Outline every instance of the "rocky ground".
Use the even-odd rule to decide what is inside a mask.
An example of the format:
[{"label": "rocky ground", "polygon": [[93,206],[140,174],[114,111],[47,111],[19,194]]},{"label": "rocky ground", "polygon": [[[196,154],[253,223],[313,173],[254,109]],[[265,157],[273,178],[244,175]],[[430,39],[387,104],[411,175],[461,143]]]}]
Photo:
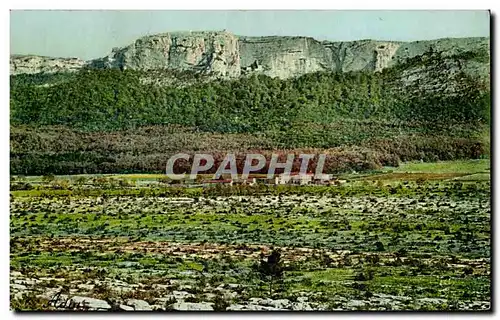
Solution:
[{"label": "rocky ground", "polygon": [[[95,197],[28,194],[11,196],[11,307],[16,310],[208,310],[225,311],[264,310],[490,310],[490,212],[489,183],[428,182],[424,184],[399,184],[375,193],[361,188],[345,187],[345,192],[247,196],[175,197],[124,196],[119,194]],[[271,276],[262,269],[274,252],[280,252],[279,268],[282,272]]]},{"label": "rocky ground", "polygon": [[[313,302],[317,294],[310,292],[298,292],[295,299],[250,298],[248,300],[224,304],[215,298],[222,297],[229,300],[237,297],[246,290],[240,284],[222,284],[216,287],[207,286],[200,292],[193,293],[193,285],[181,285],[173,279],[167,284],[159,284],[147,285],[142,283],[132,284],[107,278],[102,281],[81,281],[75,280],[68,283],[72,289],[64,291],[63,284],[67,283],[66,279],[45,277],[37,279],[24,277],[20,272],[12,272],[11,277],[11,291],[16,299],[33,296],[45,302],[48,309],[72,310],[115,311],[165,311],[169,310],[190,311],[211,311],[215,310],[240,311],[298,311],[373,310],[404,310],[410,307],[417,309],[454,308],[462,310],[488,310],[490,306],[490,301],[465,301],[455,302],[441,298],[414,298],[406,296],[397,296],[380,293],[375,293],[370,297],[355,299],[341,296],[335,297],[335,308],[323,302]],[[122,293],[155,291],[158,297],[145,300],[132,298],[102,299],[92,297],[99,288],[111,288],[117,294]],[[50,284],[57,286],[51,287],[44,287]]]}]

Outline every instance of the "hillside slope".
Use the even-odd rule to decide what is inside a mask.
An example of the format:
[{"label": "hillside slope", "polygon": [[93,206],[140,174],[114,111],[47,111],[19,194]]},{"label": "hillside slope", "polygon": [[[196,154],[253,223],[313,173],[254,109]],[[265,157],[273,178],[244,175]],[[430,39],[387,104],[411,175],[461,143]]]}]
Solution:
[{"label": "hillside slope", "polygon": [[[231,38],[232,49],[218,54],[221,59],[205,55],[204,62],[186,65],[184,58],[195,59],[190,48],[205,42],[170,40],[185,53],[162,60],[159,49],[167,42],[158,42],[155,48],[150,36],[137,45],[116,50],[112,59],[108,58],[71,72],[45,72],[11,75],[11,172],[25,174],[101,172],[158,172],[163,170],[169,154],[177,152],[209,152],[219,155],[228,152],[244,153],[250,150],[268,154],[273,150],[299,152],[314,149],[314,153],[326,151],[334,158],[328,167],[331,172],[368,169],[410,160],[432,161],[486,157],[489,151],[490,99],[489,53],[486,39],[437,40],[433,43],[394,43],[384,48],[392,52],[390,60],[367,59],[369,51],[381,44],[371,41],[358,42],[355,46],[337,44],[338,56],[330,56],[332,64],[317,64],[321,50],[334,44],[303,38],[276,38]],[[283,67],[295,59],[301,50],[297,43],[302,43],[309,51],[305,69]],[[208,51],[222,49],[219,34],[209,34]],[[239,68],[226,68],[224,63],[239,55]],[[251,64],[251,71],[244,68],[254,58],[262,62]],[[275,55],[266,51],[274,44],[278,48]],[[291,57],[281,62],[282,52],[289,52]],[[221,77],[214,76],[213,70],[219,70]]]}]

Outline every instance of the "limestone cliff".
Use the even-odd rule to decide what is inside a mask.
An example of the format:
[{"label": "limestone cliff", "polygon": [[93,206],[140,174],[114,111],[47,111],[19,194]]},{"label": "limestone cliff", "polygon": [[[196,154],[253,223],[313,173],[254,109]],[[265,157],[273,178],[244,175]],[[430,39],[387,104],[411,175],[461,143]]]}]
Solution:
[{"label": "limestone cliff", "polygon": [[167,33],[144,37],[137,40],[132,44],[123,48],[115,48],[109,56],[90,62],[92,66],[103,68],[138,69],[144,70],[167,69],[196,71],[210,74],[220,77],[231,78],[240,76],[240,60],[238,46],[238,39],[233,35],[227,32],[187,32],[183,33]]},{"label": "limestone cliff", "polygon": [[[465,52],[485,52],[489,56],[489,38],[475,38],[443,39],[427,41],[402,42],[366,40],[344,42],[318,41],[309,37],[283,37],[279,36],[261,37],[251,37],[237,36],[225,31],[219,32],[182,32],[164,33],[140,38],[130,45],[120,48],[116,48],[106,57],[86,62],[76,59],[63,59],[32,56],[11,56],[11,74],[45,72],[53,72],[65,70],[74,71],[86,66],[92,68],[109,68],[151,70],[167,69],[181,71],[191,71],[221,78],[233,78],[254,73],[259,73],[284,79],[318,71],[332,71],[345,72],[362,70],[376,72],[405,61],[410,58],[421,55],[431,48],[442,53],[445,57]],[[461,64],[470,73],[489,74],[489,63],[477,63]]]},{"label": "limestone cliff", "polygon": [[265,74],[272,77],[287,78],[312,72],[326,70],[331,67],[331,60],[321,43],[311,38],[299,37],[240,37],[239,42],[239,48],[241,60],[240,63],[244,74],[256,72]]},{"label": "limestone cliff", "polygon": [[70,72],[80,70],[86,63],[86,62],[77,58],[59,58],[30,55],[11,55],[10,60],[10,74],[31,74],[43,72],[47,73],[51,73],[64,71],[68,71]]}]

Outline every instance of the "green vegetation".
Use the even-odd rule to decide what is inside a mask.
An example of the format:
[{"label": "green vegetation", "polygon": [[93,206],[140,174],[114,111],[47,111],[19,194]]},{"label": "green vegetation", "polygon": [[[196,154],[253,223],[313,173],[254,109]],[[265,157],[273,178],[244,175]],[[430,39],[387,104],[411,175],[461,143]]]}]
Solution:
[{"label": "green vegetation", "polygon": [[[468,61],[485,63],[485,53],[462,52],[446,57],[432,50],[380,73],[315,73],[284,81],[260,75],[231,80],[209,81],[198,74],[86,69],[74,74],[44,74],[11,76],[11,134],[10,229],[11,309],[20,310],[87,309],[82,303],[71,301],[71,296],[93,297],[104,310],[124,310],[137,303],[159,310],[174,310],[181,304],[194,303],[217,310],[258,306],[262,310],[484,310],[490,308],[491,197],[489,148],[490,93],[484,81],[453,67]],[[269,159],[271,154],[327,153],[325,171],[347,181],[339,186],[312,186],[270,185],[201,187],[196,180],[174,184],[162,175],[168,157],[175,153],[212,153],[216,168],[227,152],[235,153],[239,170],[247,152],[260,153]],[[405,71],[423,70],[424,79],[411,82]],[[151,84],[155,77],[176,82],[166,86]],[[179,161],[175,170],[181,172],[191,167],[191,163]]]},{"label": "green vegetation", "polygon": [[[258,189],[232,188],[157,188],[150,185],[122,187],[103,182],[104,177],[81,176],[70,180],[62,191],[52,188],[62,177],[41,177],[20,179],[35,186],[33,190],[11,192],[11,272],[17,272],[34,293],[13,299],[12,307],[19,310],[35,310],[55,307],[39,294],[57,289],[62,278],[68,291],[110,302],[113,308],[130,298],[141,299],[162,310],[170,310],[176,299],[168,298],[173,292],[187,291],[186,302],[213,301],[215,310],[224,310],[232,305],[245,304],[251,299],[267,298],[295,301],[308,297],[308,303],[316,309],[421,310],[446,310],[483,309],[490,298],[490,181],[456,181],[452,180],[394,181],[389,184],[376,180],[380,172],[349,177],[350,182],[340,187],[295,187],[283,186]],[[429,175],[444,172],[474,175],[485,170],[488,165],[485,161],[466,161],[429,164],[402,164],[403,169]],[[152,183],[148,176],[120,175],[121,180],[129,178],[140,185],[142,181]],[[85,178],[87,184],[77,185],[80,178]],[[118,288],[129,286],[125,293]]]},{"label": "green vegetation", "polygon": [[471,174],[489,172],[490,168],[490,161],[487,159],[483,159],[481,160],[455,161],[446,161],[431,163],[405,163],[401,165],[397,168],[395,168],[395,172],[409,172],[418,173],[422,172],[431,173],[462,173]]},{"label": "green vegetation", "polygon": [[[163,172],[168,155],[179,152],[191,153],[199,151],[214,153],[283,150],[298,152],[308,148],[329,149],[334,156],[331,172],[360,171],[415,160],[431,161],[481,158],[489,155],[489,121],[490,107],[489,90],[482,80],[460,72],[449,74],[445,66],[448,61],[460,64],[468,56],[464,53],[445,58],[433,51],[378,73],[314,73],[287,80],[256,75],[235,80],[194,81],[185,86],[158,86],[146,81],[152,74],[144,71],[84,70],[76,74],[44,74],[11,76],[11,172],[15,174],[54,174]],[[401,77],[403,71],[419,67],[428,68],[432,81],[447,84],[431,90],[419,82],[407,84]],[[180,76],[168,71],[157,71],[155,77]],[[195,79],[195,75],[185,74],[185,78]],[[452,95],[448,90],[454,87]]]},{"label": "green vegetation", "polygon": [[[336,173],[377,169],[383,166],[397,166],[399,161],[410,161],[421,160],[428,161],[466,159],[475,159],[487,156],[488,147],[475,131],[475,124],[433,126],[435,131],[422,131],[422,127],[401,123],[397,124],[385,121],[356,121],[340,120],[325,126],[315,128],[316,134],[309,133],[306,128],[297,128],[283,135],[268,132],[256,134],[241,133],[223,134],[200,132],[193,129],[165,126],[146,127],[130,130],[107,132],[83,132],[64,127],[11,127],[11,162],[10,166],[12,174],[34,175],[98,173],[163,173],[169,155],[180,152],[191,154],[198,152],[212,153],[216,161],[214,170],[228,152],[238,154],[242,161],[248,151],[261,153],[270,158],[271,153],[295,153],[297,157],[301,153],[325,153],[329,155],[325,168],[326,172]],[[186,163],[179,170],[190,168],[190,164]]]},{"label": "green vegetation", "polygon": [[[463,72],[448,79],[449,85],[457,88],[458,92],[451,96],[442,91],[434,92],[419,91],[409,94],[400,91],[399,70],[414,67],[415,61],[411,60],[383,73],[315,73],[288,80],[273,79],[262,75],[228,81],[213,81],[182,88],[153,86],[140,80],[147,76],[148,72],[125,70],[84,70],[64,81],[57,81],[46,75],[24,75],[11,77],[11,120],[13,125],[62,125],[89,130],[117,130],[141,126],[173,124],[190,127],[194,126],[203,131],[220,132],[250,132],[281,131],[286,127],[308,128],[310,124],[325,125],[340,119],[372,119],[445,122],[453,121],[487,123],[489,119],[489,95],[476,80]],[[417,58],[420,64],[443,68],[444,58],[431,51]],[[49,82],[50,86],[38,86],[42,81]],[[64,75],[54,74],[54,79],[61,79]],[[458,61],[464,57],[450,57]]]}]

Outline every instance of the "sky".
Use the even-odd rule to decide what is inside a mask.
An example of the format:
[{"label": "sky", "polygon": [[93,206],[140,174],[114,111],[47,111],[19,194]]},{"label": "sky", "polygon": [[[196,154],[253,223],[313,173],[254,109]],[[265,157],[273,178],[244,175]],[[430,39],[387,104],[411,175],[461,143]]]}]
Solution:
[{"label": "sky", "polygon": [[366,39],[405,41],[425,40],[447,37],[489,37],[489,11],[315,11],[143,11],[17,11],[10,12],[10,54],[33,54],[60,57],[77,57],[83,59],[93,59],[107,55],[113,48],[128,45],[138,38],[145,35],[172,31],[226,30],[238,35],[255,36],[309,36],[321,40],[344,41]]}]

